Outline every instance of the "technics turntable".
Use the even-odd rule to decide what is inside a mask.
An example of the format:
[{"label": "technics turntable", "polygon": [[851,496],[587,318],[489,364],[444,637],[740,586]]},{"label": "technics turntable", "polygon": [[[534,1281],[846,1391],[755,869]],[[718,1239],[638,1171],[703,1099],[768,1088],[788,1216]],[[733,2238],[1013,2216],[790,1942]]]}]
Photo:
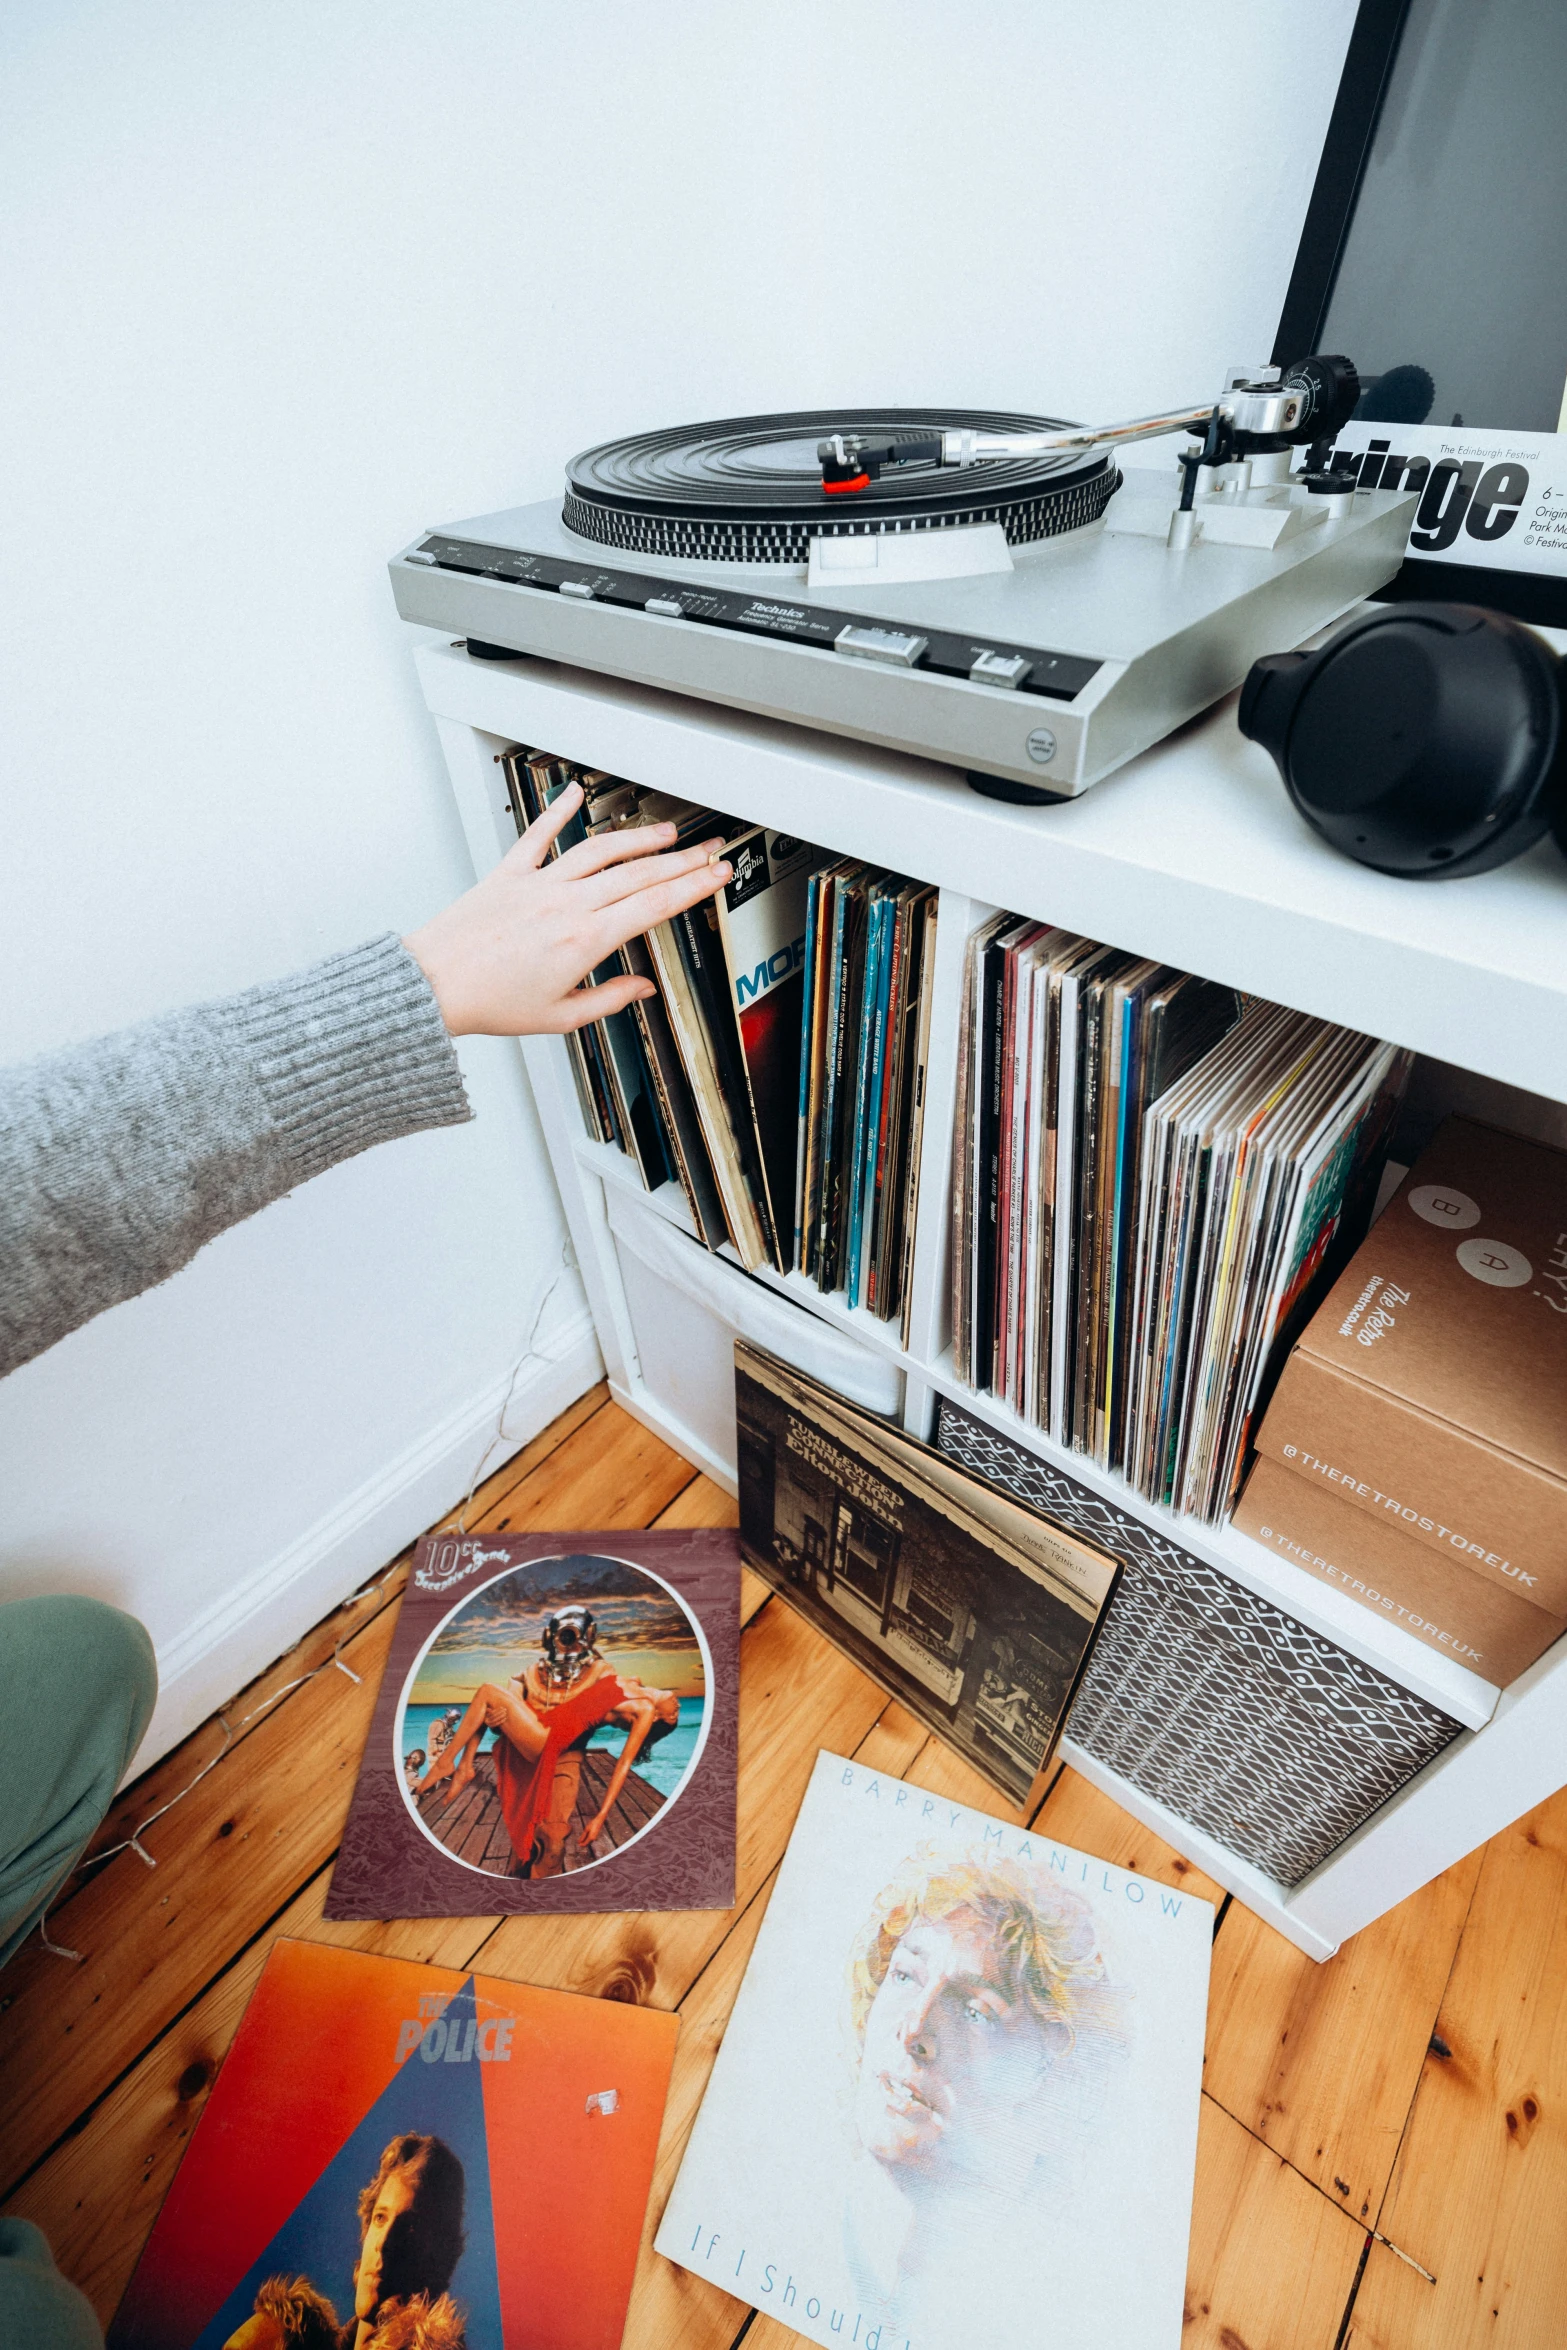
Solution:
[{"label": "technics turntable", "polygon": [[[1401,563],[1414,496],[1361,490],[1326,467],[1326,450],[1359,396],[1353,365],[1333,357],[1233,374],[1217,401],[1112,425],[1082,427],[1030,416],[891,410],[776,415],[679,428],[604,444],[572,460],[565,499],[451,524],[423,536],[389,566],[401,616],[465,635],[476,654],[533,654],[911,752],[961,769],[978,789],[1029,802],[1073,797],[1239,683],[1257,656],[1295,645],[1390,579]],[[1120,475],[1119,446],[1181,430],[1197,436],[1172,469]]]}]

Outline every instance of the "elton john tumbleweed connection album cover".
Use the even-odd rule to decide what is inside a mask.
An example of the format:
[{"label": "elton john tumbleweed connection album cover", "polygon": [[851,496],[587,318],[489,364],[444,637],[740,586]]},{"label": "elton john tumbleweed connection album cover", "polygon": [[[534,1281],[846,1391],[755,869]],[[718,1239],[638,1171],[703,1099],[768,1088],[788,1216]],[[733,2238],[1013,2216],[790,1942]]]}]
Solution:
[{"label": "elton john tumbleweed connection album cover", "polygon": [[1120,1577],[1120,1563],[953,1460],[761,1350],[735,1342],[740,1544],[743,1555],[768,1584],[1029,1814],[1043,1801],[1055,1747]]},{"label": "elton john tumbleweed connection album cover", "polygon": [[1181,2339],[1214,1908],[1205,1901],[824,1752],[818,1758],[656,2242],[659,2253],[830,2350],[978,2350],[979,2345],[1093,2345],[1093,2350],[1178,2350]]},{"label": "elton john tumbleweed connection album cover", "polygon": [[459,2350],[615,2350],[622,2337],[677,2036],[678,2018],[636,2006],[285,1939],[273,1948],[109,2334],[111,2350]]},{"label": "elton john tumbleweed connection album cover", "polygon": [[733,1902],[740,1568],[737,1536],[727,1528],[522,1536],[440,1534],[417,1546],[326,1905],[330,1919],[723,1908]]}]

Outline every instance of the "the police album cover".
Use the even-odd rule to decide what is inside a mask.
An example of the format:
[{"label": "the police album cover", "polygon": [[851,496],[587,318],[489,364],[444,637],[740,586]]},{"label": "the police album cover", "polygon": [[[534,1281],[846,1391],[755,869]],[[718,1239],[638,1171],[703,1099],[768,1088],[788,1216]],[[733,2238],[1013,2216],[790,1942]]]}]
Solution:
[{"label": "the police album cover", "polygon": [[109,2334],[111,2350],[488,2350],[615,2350],[622,2337],[679,2024],[670,2013],[285,1939],[274,1946]]},{"label": "the police album cover", "polygon": [[436,1534],[418,1545],[325,1909],[332,1919],[718,1908],[733,1902],[740,1550],[730,1529],[694,1529],[512,1536]]},{"label": "the police album cover", "polygon": [[825,1752],[819,1756],[655,2243],[658,2252],[828,2350],[1180,2350],[1214,1909],[1207,1902]]}]

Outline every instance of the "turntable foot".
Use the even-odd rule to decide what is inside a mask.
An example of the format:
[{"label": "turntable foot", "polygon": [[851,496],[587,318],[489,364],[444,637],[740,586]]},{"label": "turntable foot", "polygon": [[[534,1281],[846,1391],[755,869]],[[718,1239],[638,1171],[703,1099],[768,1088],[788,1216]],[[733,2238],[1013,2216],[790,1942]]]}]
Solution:
[{"label": "turntable foot", "polygon": [[519,649],[495,644],[469,636],[466,641],[466,650],[473,657],[492,661],[525,659],[531,657]]},{"label": "turntable foot", "polygon": [[972,770],[966,770],[966,779],[970,787],[982,795],[1013,804],[1036,806],[1060,804],[1075,796],[1008,778],[995,776]]}]

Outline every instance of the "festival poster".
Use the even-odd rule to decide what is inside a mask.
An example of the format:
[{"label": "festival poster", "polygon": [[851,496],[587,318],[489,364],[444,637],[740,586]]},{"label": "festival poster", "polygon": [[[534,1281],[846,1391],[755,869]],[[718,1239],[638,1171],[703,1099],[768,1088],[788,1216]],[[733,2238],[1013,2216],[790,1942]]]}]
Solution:
[{"label": "festival poster", "polygon": [[1538,433],[1463,426],[1456,417],[1451,426],[1359,420],[1343,427],[1329,457],[1346,461],[1358,486],[1418,494],[1406,551],[1414,561],[1457,564],[1559,578],[1567,574],[1567,432]]},{"label": "festival poster", "polygon": [[324,1913],[334,1919],[722,1908],[733,1904],[740,1564],[736,1534],[724,1528],[597,1533],[428,1536],[417,1548]]},{"label": "festival poster", "polygon": [[828,2350],[977,2350],[978,2345],[1092,2345],[1092,2350],[1178,2350],[1181,2339],[1214,1908],[1202,1900],[825,1752],[819,1756],[655,2244],[661,2254]]},{"label": "festival poster", "polygon": [[287,1939],[275,1944],[108,2335],[110,2350],[428,2350],[615,2350],[622,2337],[679,2025],[673,2014]]}]

